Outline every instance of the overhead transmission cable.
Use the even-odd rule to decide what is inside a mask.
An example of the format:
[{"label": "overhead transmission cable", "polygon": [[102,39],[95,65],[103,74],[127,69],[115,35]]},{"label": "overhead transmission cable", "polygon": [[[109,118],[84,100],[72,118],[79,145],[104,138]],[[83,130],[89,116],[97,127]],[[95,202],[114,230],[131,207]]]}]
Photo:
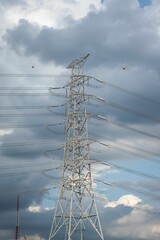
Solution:
[{"label": "overhead transmission cable", "polygon": [[[54,189],[59,189],[60,186],[58,185],[56,186],[48,187],[44,188],[28,189],[29,190],[15,192],[15,190],[11,193],[16,195],[17,195],[17,194],[22,196],[22,195],[30,193],[30,194],[32,193],[37,194],[35,193],[45,194],[45,193]],[[160,210],[158,209],[146,209],[142,206],[143,207],[139,206],[134,206],[134,209],[155,215],[159,215],[160,214]],[[107,200],[103,198],[103,199],[98,196],[96,195],[95,194],[96,198],[98,197],[98,199],[107,203],[110,202],[113,202],[110,200],[109,202],[108,198]],[[8,190],[1,190],[0,192],[3,193],[8,192]],[[52,200],[57,200],[56,198],[52,198]],[[125,206],[125,207],[130,208],[129,206]],[[14,189],[10,190],[11,191]]]},{"label": "overhead transmission cable", "polygon": [[[13,88],[9,90],[12,92],[0,92],[0,96],[41,96],[41,95],[45,96],[54,95],[60,97],[66,97],[66,94],[62,93],[57,93],[53,91],[58,90],[64,89],[64,87],[52,87],[46,88],[44,89],[49,91],[45,92],[33,92],[34,89],[34,91],[36,90],[40,90],[40,87],[38,88],[33,88],[35,87],[30,88],[28,87],[27,89],[27,86],[25,90],[25,88]],[[22,91],[26,90],[26,92],[19,92],[19,90],[24,90]],[[32,90],[31,92],[27,92],[28,90]],[[43,87],[41,90],[44,90]],[[13,92],[13,90],[15,91],[17,92]],[[6,88],[5,88],[3,89],[8,89]]]},{"label": "overhead transmission cable", "polygon": [[143,154],[141,154],[134,152],[130,151],[126,149],[121,148],[116,146],[104,143],[100,141],[98,141],[96,142],[104,146],[109,147],[121,152],[127,153],[127,154],[139,157],[143,159],[146,159],[152,162],[156,162],[156,163],[160,164],[160,160],[156,159],[151,159],[150,157]]},{"label": "overhead transmission cable", "polygon": [[65,116],[65,113],[55,112],[52,111],[52,113],[38,113],[40,112],[36,113],[15,113],[11,114],[7,113],[3,114],[0,115],[0,119],[2,117],[37,117],[42,116],[49,117],[53,117],[53,115]]},{"label": "overhead transmission cable", "polygon": [[[105,162],[98,160],[93,160],[94,163],[94,161],[108,166],[109,166],[120,169],[121,170],[137,175],[138,175],[152,179],[156,180],[160,180],[160,178],[158,176],[150,175],[146,173],[141,172],[136,170],[131,170],[133,169],[126,168],[120,165],[108,163],[109,162]],[[19,165],[21,166],[17,165],[11,165],[6,166],[1,166],[1,168],[19,167],[22,166],[28,167],[28,165],[24,166],[26,165]],[[46,152],[52,152],[55,150],[48,150]],[[120,150],[124,151],[124,149],[119,149],[118,147],[118,150],[122,151]],[[130,154],[131,153],[132,154],[134,153],[130,152],[127,151],[127,153],[128,153]],[[56,150],[61,149],[63,149],[61,148],[63,147],[59,148]],[[55,161],[56,161],[54,158],[51,158]],[[43,165],[47,164],[45,163],[41,164]],[[107,145],[102,143],[101,143],[103,145]],[[138,154],[134,154],[135,155],[136,155]],[[57,162],[58,161],[60,160],[57,160]],[[114,149],[114,146],[113,147]]]},{"label": "overhead transmission cable", "polygon": [[157,200],[160,200],[160,195],[155,194],[150,192],[147,192],[143,190],[138,189],[134,187],[119,183],[115,182],[108,182],[98,179],[93,179],[96,181],[102,183],[111,187],[115,187],[126,190],[128,191],[128,190],[142,195],[152,197]]},{"label": "overhead transmission cable", "polygon": [[[148,115],[142,112],[134,110],[130,108],[128,108],[124,106],[111,101],[105,101],[105,104],[110,106],[114,108],[120,109],[121,110],[126,111],[135,115],[139,116],[152,120],[156,122],[160,122],[160,119],[158,118],[156,118],[150,115]],[[0,110],[5,110],[22,109],[51,109],[57,107],[63,107],[68,103],[64,103],[62,104],[61,104],[53,106],[46,105],[28,106],[0,106]],[[92,105],[91,102],[90,104]]]},{"label": "overhead transmission cable", "polygon": [[[129,90],[128,90],[117,85],[112,83],[110,83],[107,81],[103,81],[96,78],[94,78],[90,76],[86,76],[87,78],[87,80],[92,79],[109,86],[110,87],[114,88],[118,90],[126,93],[139,98],[153,103],[160,106],[160,102],[150,98]],[[0,73],[0,77],[39,77],[37,78],[42,77],[52,77],[50,78],[55,77],[60,77],[60,78],[64,77],[68,77],[68,75],[63,75],[47,74],[14,74],[4,73]],[[3,88],[0,88],[0,90],[3,90]],[[31,87],[35,89],[37,88]],[[7,88],[8,87],[4,88],[7,89]],[[23,89],[25,89],[24,87]],[[46,87],[45,89],[47,89]]]},{"label": "overhead transmission cable", "polygon": [[[42,169],[32,170],[34,169],[26,171],[19,172],[21,171],[14,172],[16,171],[9,173],[0,173],[0,178],[7,177],[16,177],[24,175],[39,174],[41,173],[42,174],[46,171],[51,170],[47,168],[43,168]],[[53,177],[53,179],[58,180],[61,178],[59,177]],[[55,169],[57,170],[57,166]],[[53,167],[52,170],[54,170]]]},{"label": "overhead transmission cable", "polygon": [[[51,153],[52,151],[52,153],[61,149],[63,149],[64,146],[60,146],[62,147],[59,147],[55,149],[44,149],[40,148],[39,150],[33,150],[35,151],[31,150],[25,151],[12,152],[8,152],[0,153],[0,157],[4,157],[2,158],[10,156],[16,156],[18,157],[23,155],[24,156],[28,155],[26,154],[30,155],[34,155],[43,154],[45,156],[50,158],[48,154],[49,153]],[[52,160],[55,160],[53,157]],[[41,143],[44,144],[46,143]]]},{"label": "overhead transmission cable", "polygon": [[[98,179],[94,179],[95,181],[103,183],[109,186],[114,187],[120,188],[129,191],[127,190],[131,190],[142,195],[149,196],[149,197],[153,197],[155,199],[160,200],[160,196],[156,194],[150,193],[136,188],[122,184],[121,184],[114,182],[106,182],[102,180]],[[17,173],[10,174],[10,176],[26,175],[26,174],[28,175],[29,174],[42,173],[42,170],[38,170],[34,171],[22,172],[17,175]],[[59,180],[59,177],[55,177],[55,179]],[[0,176],[1,178],[1,174]],[[6,174],[5,176],[7,176]]]},{"label": "overhead transmission cable", "polygon": [[0,91],[13,91],[26,90],[24,91],[32,90],[36,91],[39,90],[37,91],[42,90],[49,90],[50,87],[41,86],[37,87],[27,87],[29,86],[25,87],[20,86],[16,87],[0,87]]},{"label": "overhead transmission cable", "polygon": [[91,135],[100,139],[103,138],[105,140],[113,142],[121,146],[123,146],[129,148],[133,150],[139,151],[141,152],[149,155],[152,156],[160,157],[160,154],[158,153],[157,153],[147,150],[141,149],[143,148],[136,147],[132,145],[122,142],[117,142],[117,140],[115,139],[109,138],[105,136],[104,138],[104,136],[100,136],[96,134],[92,133],[90,133]]},{"label": "overhead transmission cable", "polygon": [[[105,138],[103,135],[103,139],[109,141],[113,142],[121,146],[122,146],[135,150],[142,152],[151,156],[153,156],[160,157],[160,154],[154,152],[148,151],[150,150],[145,150],[141,148],[137,147],[134,146],[123,142],[117,142],[116,139],[109,138],[105,136]],[[96,137],[100,138],[101,137],[92,133],[92,135],[96,136]]]},{"label": "overhead transmission cable", "polygon": [[62,143],[61,141],[55,140],[48,140],[44,141],[35,141],[21,142],[11,142],[13,143],[9,142],[11,143],[0,144],[0,147],[8,147],[21,146],[25,146],[32,145],[30,146],[34,145],[49,144],[58,143]]},{"label": "overhead transmission cable", "polygon": [[[102,81],[98,79],[94,78],[90,76],[85,76],[89,78],[89,79],[91,78],[104,84],[108,85],[108,86],[124,92],[134,96],[150,102],[151,102],[160,106],[160,102],[155,100],[142,95],[138,94],[137,93],[123,88],[115,84],[111,83],[110,83],[107,81]],[[57,77],[55,78],[69,77],[68,75],[64,74],[59,75],[53,74],[20,74],[4,73],[0,73],[0,77],[27,77],[38,78],[42,77],[43,79],[43,77],[48,78]]]},{"label": "overhead transmission cable", "polygon": [[8,106],[0,106],[0,110],[6,110],[19,109],[23,109],[21,110],[26,109],[48,109],[53,108],[62,107],[66,105],[66,103],[62,103],[64,104],[52,105],[36,105],[32,106],[28,105],[27,107],[27,105],[19,106],[15,105],[17,106],[12,105]]},{"label": "overhead transmission cable", "polygon": [[[160,177],[153,175],[149,174],[136,170],[135,170],[121,166],[122,165],[114,164],[98,160],[95,160],[95,163],[99,163],[101,164],[109,167],[118,169],[132,174],[145,177],[146,178],[148,178],[156,181],[160,181]],[[94,160],[93,161],[94,163]]]},{"label": "overhead transmission cable", "polygon": [[[38,166],[39,167],[48,165],[52,165],[54,163],[53,159],[52,161],[49,161],[41,162],[40,165],[37,165],[37,162],[23,163],[24,164],[19,163],[21,164],[14,164],[0,165],[0,169],[1,167],[0,171],[2,170],[4,170],[2,171],[11,169],[16,169],[23,168],[21,169],[26,168],[33,168]],[[59,160],[54,160],[57,161]]]},{"label": "overhead transmission cable", "polygon": [[158,118],[156,118],[154,117],[139,111],[130,109],[130,108],[124,106],[111,101],[107,101],[106,104],[114,108],[122,110],[133,114],[139,116],[146,118],[150,120],[152,120],[156,122],[160,122],[160,119]]},{"label": "overhead transmission cable", "polygon": [[36,123],[34,124],[25,124],[11,125],[13,124],[7,125],[0,125],[0,129],[13,128],[37,128],[41,127],[39,128],[43,127],[41,128],[45,127],[48,128],[46,127],[51,127],[61,125],[63,125],[63,123],[54,123],[56,124],[52,123]]},{"label": "overhead transmission cable", "polygon": [[42,193],[47,191],[59,188],[59,185],[55,186],[52,184],[52,187],[48,187],[39,189],[38,188],[34,189],[30,189],[23,191],[16,192],[15,189],[11,188],[13,189],[7,190],[9,189],[5,190],[0,190],[1,193],[4,193],[10,191],[8,192],[13,192],[11,193],[16,195],[19,194],[23,195],[21,194],[28,194],[30,191],[30,193],[33,192],[33,193],[38,192]]},{"label": "overhead transmission cable", "polygon": [[69,77],[69,75],[65,74],[35,74],[37,73],[32,74],[28,74],[12,73],[0,73],[0,78],[3,77],[7,77],[11,78],[15,77],[13,78],[17,77],[21,78],[22,77],[31,78],[29,77],[34,78],[54,78],[52,77],[60,78]]},{"label": "overhead transmission cable", "polygon": [[33,97],[42,96],[50,96],[53,95],[49,92],[47,93],[45,92],[46,93],[41,92],[37,93],[38,92],[35,93],[31,92],[33,93],[28,93],[22,92],[24,93],[20,92],[22,93],[14,93],[10,92],[12,93],[0,93],[0,97],[3,96],[35,96]]},{"label": "overhead transmission cable", "polygon": [[[160,161],[156,159],[152,159],[148,156],[147,156],[143,153],[149,154],[141,149],[137,149],[140,150],[142,150],[143,154],[141,154],[122,148],[109,144],[104,143],[101,141],[99,141],[92,139],[95,142],[99,143],[104,146],[109,147],[110,147],[117,150],[118,151],[126,153],[130,155],[136,156],[144,159],[144,158],[150,161],[157,162],[155,163],[160,163]],[[58,143],[62,143],[61,141],[49,140],[51,141],[47,140],[49,141],[38,141],[24,142],[8,143],[4,144],[0,144],[0,147],[7,147],[24,146],[29,146],[38,145],[49,144]],[[10,155],[14,155],[17,153],[1,153],[0,156]],[[98,137],[98,135],[92,134],[94,136]],[[50,150],[50,151],[54,151],[55,150]],[[43,153],[47,152],[49,151],[44,151],[46,152]],[[33,153],[33,151],[30,152]],[[22,152],[19,153],[22,154]],[[35,153],[36,154],[37,150]],[[28,153],[30,153],[29,151]]]},{"label": "overhead transmission cable", "polygon": [[50,106],[42,105],[37,106],[39,105],[35,106],[0,106],[0,110],[13,110],[18,109],[19,111],[19,109],[21,110],[26,109],[30,109],[28,110],[33,109],[46,109]]},{"label": "overhead transmission cable", "polygon": [[104,122],[106,122],[110,124],[118,126],[124,128],[133,132],[140,133],[138,134],[144,135],[148,137],[154,138],[158,140],[160,140],[160,137],[156,135],[146,132],[142,131],[127,125],[120,123],[114,121],[108,118],[106,118],[100,115],[93,115],[93,117],[99,119],[104,120]]},{"label": "overhead transmission cable", "polygon": [[137,93],[123,88],[114,84],[107,82],[106,81],[106,85],[108,85],[108,86],[116,89],[131,95],[137,97],[146,101],[151,102],[159,106],[160,106],[160,102],[145,96],[141,95],[142,94],[137,94]]},{"label": "overhead transmission cable", "polygon": [[[35,141],[19,142],[11,142],[3,144],[0,144],[0,147],[10,147],[19,146],[23,146],[32,145],[30,146],[34,145],[49,144],[57,143],[60,144],[58,143],[62,144],[62,141],[56,140],[46,140],[42,141]],[[94,143],[92,142],[97,142],[94,140],[90,139],[89,138],[90,142],[89,144]],[[53,151],[52,149],[51,151]]]}]

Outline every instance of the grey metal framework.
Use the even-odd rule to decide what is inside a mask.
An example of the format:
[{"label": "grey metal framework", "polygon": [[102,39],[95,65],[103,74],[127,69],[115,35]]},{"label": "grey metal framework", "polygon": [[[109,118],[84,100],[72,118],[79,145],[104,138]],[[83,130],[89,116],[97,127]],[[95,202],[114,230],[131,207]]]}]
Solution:
[{"label": "grey metal framework", "polygon": [[85,57],[75,60],[67,67],[71,69],[71,74],[70,81],[65,85],[67,97],[67,116],[65,128],[66,134],[66,139],[64,149],[64,155],[62,179],[59,197],[57,203],[51,228],[49,239],[80,240],[89,239],[88,233],[92,230],[96,236],[97,235],[96,239],[104,240],[99,217],[95,201],[95,197],[93,187],[92,169],[91,168],[92,162],[90,159],[90,142],[88,138],[88,131],[87,127],[88,115],[85,109],[85,102],[89,100],[89,95],[85,94],[85,85],[90,81],[90,77],[83,75],[82,68],[89,55],[88,53]]}]

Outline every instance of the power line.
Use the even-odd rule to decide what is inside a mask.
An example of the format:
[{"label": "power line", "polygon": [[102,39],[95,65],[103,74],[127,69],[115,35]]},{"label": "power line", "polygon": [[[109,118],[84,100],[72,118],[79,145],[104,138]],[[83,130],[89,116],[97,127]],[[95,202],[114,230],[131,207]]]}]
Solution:
[{"label": "power line", "polygon": [[[125,209],[126,208],[132,209],[131,208],[134,210],[142,211],[148,213],[156,215],[159,215],[160,213],[160,209],[154,209],[156,208],[152,209],[149,209],[145,208],[145,205],[144,207],[139,205],[140,206],[130,206],[124,205]],[[102,199],[103,201],[107,203],[112,202],[112,200],[107,200],[109,199],[105,200],[107,199]],[[106,206],[104,207],[108,207],[110,206]],[[122,203],[121,205],[123,205]]]},{"label": "power line", "polygon": [[[137,93],[126,89],[112,83],[106,82],[107,81],[102,81],[98,79],[94,78],[90,76],[84,76],[87,77],[90,79],[92,79],[100,82],[101,83],[108,85],[110,87],[114,88],[118,90],[134,96],[139,98],[153,103],[159,106],[160,106],[160,102],[150,98]],[[4,73],[0,73],[0,77],[33,77],[38,78],[43,77],[41,78],[45,77],[50,78],[55,77],[57,78],[68,77],[68,75],[63,75],[47,74],[14,74]]]},{"label": "power line", "polygon": [[108,118],[106,118],[100,115],[94,115],[96,116],[92,116],[98,118],[105,121],[106,122],[110,124],[118,126],[124,128],[133,132],[140,133],[138,134],[144,135],[148,137],[154,138],[158,140],[160,140],[160,137],[156,135],[142,131],[129,126],[125,125],[121,123],[115,122]]},{"label": "power line", "polygon": [[126,143],[118,142],[115,140],[108,138],[105,137],[105,139],[109,140],[110,141],[116,142],[116,144],[118,144],[122,146],[124,146],[128,148],[142,152],[151,156],[153,156],[160,157],[160,154],[154,152],[148,151],[150,150],[145,150],[138,147],[136,147],[132,145]]},{"label": "power line", "polygon": [[[50,171],[52,170],[53,172],[54,168],[50,169],[46,168],[43,168],[39,169],[33,170],[23,171],[19,172],[21,171],[16,171],[8,173],[0,173],[0,178],[7,177],[16,177],[26,175],[37,174],[41,173],[42,174],[46,171]],[[59,179],[59,177],[53,177],[53,179]],[[45,165],[49,165],[51,164],[47,164]],[[55,169],[57,170],[57,166]]]},{"label": "power line", "polygon": [[[160,140],[160,137],[156,135],[142,131],[129,126],[125,125],[124,124],[115,122],[110,119],[105,118],[100,115],[92,115],[92,117],[96,117],[97,118],[105,121],[109,123],[110,124],[116,125],[120,127],[124,128],[133,132],[135,132],[146,136]],[[48,117],[49,116],[53,116],[53,114],[61,116],[65,116],[65,113],[60,113],[52,111],[52,115],[51,113],[36,113],[35,115],[35,113],[13,114],[1,114],[0,117],[22,117],[20,116],[27,117],[33,117],[44,116]]]},{"label": "power line", "polygon": [[160,106],[160,102],[155,100],[142,95],[136,93],[129,90],[123,88],[114,84],[107,82],[106,81],[106,85],[108,85],[108,86],[116,89],[131,95],[139,98],[146,101],[151,102],[159,106]]},{"label": "power line", "polygon": [[5,157],[14,156],[20,157],[19,156],[25,155],[23,156],[30,155],[34,155],[41,154],[42,153],[42,149],[41,149],[38,151],[39,150],[35,151],[31,150],[27,151],[23,151],[22,153],[22,151],[14,152],[10,152],[0,153],[0,157],[4,157],[3,158]]},{"label": "power line", "polygon": [[[61,141],[57,141],[49,140],[51,141],[47,140],[49,141],[36,141],[24,142],[8,143],[4,144],[0,144],[0,147],[6,147],[23,146],[27,146],[32,145],[30,146],[37,145],[50,144],[57,143],[61,143]],[[109,146],[119,151],[124,152],[131,155],[136,156],[147,159],[147,160],[152,161],[158,163],[160,163],[160,161],[156,159],[152,159],[147,156],[143,154],[139,154],[119,147],[103,143],[103,142],[96,141],[96,142],[108,147]],[[18,153],[7,153],[3,154],[0,154],[0,156],[9,155],[17,155]],[[138,150],[143,152],[144,153],[149,153],[143,150],[138,148]],[[34,153],[36,154],[38,152],[28,151],[29,155],[31,152],[32,154]],[[93,136],[98,137],[100,136],[93,134],[92,134]],[[134,146],[127,145],[127,146],[132,148]],[[23,152],[20,152],[19,154],[23,154]],[[25,155],[28,152],[24,152]],[[109,139],[105,138],[108,140],[111,140]],[[53,151],[55,150],[51,150],[49,151]],[[45,152],[47,152],[46,150]]]},{"label": "power line", "polygon": [[93,179],[96,181],[112,187],[115,187],[125,190],[129,191],[128,190],[142,195],[152,197],[155,199],[160,200],[160,195],[155,194],[148,192],[147,192],[143,190],[138,189],[134,187],[123,184],[122,184],[115,182],[108,182],[98,179]]},{"label": "power line", "polygon": [[[122,105],[120,105],[114,102],[109,101],[105,101],[106,104],[114,108],[117,108],[121,110],[126,111],[135,115],[144,117],[145,118],[158,122],[160,122],[160,119],[158,118],[156,118],[150,115],[145,114],[145,113],[134,110],[130,108],[128,108]],[[51,109],[57,107],[63,107],[68,103],[64,103],[62,104],[57,105],[53,106],[45,105],[29,106],[0,106],[0,110],[4,110],[21,109]]]},{"label": "power line", "polygon": [[[33,163],[29,163],[25,164],[27,163],[21,164],[22,163],[18,164],[15,164],[1,165],[0,166],[1,169],[0,170],[16,169],[21,168],[28,168],[32,167],[30,168],[35,167],[37,167],[37,162],[31,162]],[[51,165],[55,162],[53,161],[49,161],[51,162],[41,162],[40,165],[41,166]]]},{"label": "power line", "polygon": [[0,178],[7,177],[16,177],[25,175],[29,175],[43,173],[41,172],[47,169],[42,169],[40,170],[35,170],[20,172],[8,173],[4,174],[6,173],[2,174],[0,174]]},{"label": "power line", "polygon": [[[90,76],[85,76],[87,77],[94,79],[92,80],[100,81],[100,82],[109,86],[116,89],[124,92],[134,96],[150,102],[151,102],[160,106],[160,102],[155,100],[142,95],[138,94],[134,92],[123,88],[119,86],[112,83],[106,82],[107,81],[102,81],[98,79],[94,78]],[[0,77],[25,77],[40,78],[44,78],[42,77],[49,78],[55,77],[57,78],[61,78],[68,77],[68,75],[64,74],[63,75],[47,74],[21,74],[5,73],[0,73]]]},{"label": "power line", "polygon": [[52,113],[20,113],[6,114],[1,114],[0,117],[23,117],[21,116],[26,117],[36,117],[43,116],[47,117],[52,116],[53,118],[53,115],[61,116],[65,116],[65,113],[60,113],[52,111]]},{"label": "power line", "polygon": [[116,146],[106,144],[106,143],[101,142],[97,141],[99,143],[104,146],[113,148],[117,150],[118,151],[122,152],[135,156],[139,157],[144,159],[144,158],[150,161],[155,162],[159,164],[160,164],[160,160],[155,159],[151,159],[151,158],[143,154],[140,154],[133,152],[130,151]]},{"label": "power line", "polygon": [[3,144],[0,144],[0,147],[8,147],[21,146],[36,145],[46,144],[61,143],[61,141],[55,140],[48,140],[44,141],[35,141],[21,142],[15,142]]},{"label": "power line", "polygon": [[13,91],[26,90],[24,91],[33,90],[35,91],[40,90],[49,90],[50,87],[41,86],[39,87],[25,87],[20,86],[16,87],[0,87],[0,91],[9,91],[7,90],[11,91],[15,90]]},{"label": "power line", "polygon": [[0,110],[8,110],[19,109],[17,110],[22,109],[50,109],[64,106],[67,104],[65,103],[57,105],[42,105],[28,106],[30,105],[26,106],[28,105],[18,106],[13,106],[15,105],[9,106],[0,106]]},{"label": "power line", "polygon": [[40,106],[0,106],[0,110],[12,110],[19,109],[17,110],[22,109],[46,109],[50,106],[42,105],[38,105]]},{"label": "power line", "polygon": [[[56,140],[45,140],[47,141],[43,140],[45,141],[36,141],[20,142],[11,142],[3,144],[0,144],[0,147],[8,147],[21,146],[36,145],[46,144],[50,144],[57,143],[57,144],[62,143],[62,141]],[[87,142],[90,144],[96,141],[91,139],[90,138],[90,142]],[[86,139],[81,138],[81,142],[82,141]],[[53,151],[52,149],[51,151]]]},{"label": "power line", "polygon": [[[148,209],[138,206],[134,206],[133,209],[137,209],[136,210],[145,212],[156,215],[160,215],[160,209]],[[128,208],[130,207],[128,206],[124,206]]]},{"label": "power line", "polygon": [[[1,193],[4,193],[10,191],[8,192],[12,192],[12,194],[17,194],[15,195],[20,194],[22,195],[23,194],[33,193],[31,192],[35,193],[36,192],[42,193],[53,189],[59,188],[58,184],[57,186],[53,186],[53,185],[52,183],[52,187],[43,188],[39,189],[38,188],[34,189],[30,189],[30,191],[28,188],[28,190],[16,192],[15,189],[0,190]],[[52,182],[53,184],[53,181]]]},{"label": "power line", "polygon": [[160,121],[160,119],[158,118],[154,118],[156,117],[151,116],[139,111],[133,110],[122,105],[118,104],[114,102],[109,101],[105,103],[114,108],[115,108],[131,113],[135,115],[140,116],[146,118],[150,120],[152,120],[159,123]]},{"label": "power line", "polygon": [[[39,96],[43,95],[44,96],[53,95],[62,97],[66,97],[66,94],[62,93],[57,93],[53,91],[57,90],[61,90],[65,88],[63,87],[56,87],[42,88],[38,87],[40,88],[34,87],[36,88],[32,87],[31,88],[27,87],[19,87],[15,88],[15,87],[10,88],[12,87],[9,88],[10,92],[0,92],[0,96]],[[49,90],[46,92],[33,92],[34,89],[34,91],[37,90]],[[18,92],[21,90],[26,91],[30,90],[32,92]],[[1,89],[1,90],[5,90],[6,89],[7,91],[7,87],[5,88],[6,87],[2,88]],[[15,91],[17,92],[13,92],[13,90]]]},{"label": "power line", "polygon": [[121,165],[109,163],[107,162],[96,160],[95,159],[95,163],[98,162],[96,163],[100,163],[107,166],[121,170],[132,174],[145,177],[153,180],[160,181],[160,177],[153,175],[149,174],[136,170],[135,170],[121,166]]},{"label": "power line", "polygon": [[47,127],[45,128],[54,126],[63,125],[63,123],[54,123],[56,124],[52,123],[41,123],[43,124],[39,123],[41,124],[25,124],[11,125],[13,124],[9,125],[0,125],[0,129],[15,128],[37,128],[41,127],[39,128],[43,127],[41,128],[45,127]]},{"label": "power line", "polygon": [[51,96],[52,95],[51,92],[45,93],[41,92],[39,93],[35,92],[37,93],[28,93],[22,92],[24,93],[20,92],[22,93],[14,93],[10,92],[12,93],[0,93],[0,96],[35,96],[33,97],[42,96]]},{"label": "power line", "polygon": [[[121,142],[117,142],[116,139],[112,139],[105,136],[105,138],[103,135],[103,139],[109,141],[113,142],[121,146],[122,146],[135,150],[142,152],[151,156],[153,156],[160,157],[160,154],[154,152],[148,151],[150,150],[145,150],[138,147],[136,147],[132,145],[125,143]],[[92,133],[91,133],[91,135],[96,137],[100,139],[102,137],[96,134]]]},{"label": "power line", "polygon": [[11,73],[0,73],[0,77],[7,77],[11,78],[15,77],[13,78],[17,77],[20,78],[22,77],[31,78],[29,77],[34,78],[56,78],[54,77],[59,78],[70,77],[66,74],[59,74],[61,75],[55,74],[27,74]]},{"label": "power line", "polygon": [[[21,191],[15,192],[15,189],[12,193],[12,194],[16,194],[16,195],[18,194],[22,196],[22,195],[30,193],[30,194],[33,193],[39,193],[41,194],[49,191],[54,189],[58,189],[59,187],[59,185],[58,185],[56,186],[55,186],[44,188],[29,189],[25,191]],[[142,206],[137,206],[131,207],[133,206],[129,207],[131,206],[126,206],[124,207],[130,208],[137,209],[135,210],[141,211],[152,214],[157,215],[159,215],[160,214],[160,210],[158,209],[146,209]],[[107,199],[107,200],[96,195],[95,196],[95,197],[107,203],[112,201]],[[1,190],[0,192],[3,193],[7,192],[9,191],[7,190]],[[52,200],[57,200],[56,198],[52,198]],[[14,189],[10,190],[9,190],[10,192]]]},{"label": "power line", "polygon": [[[61,147],[54,149],[49,149],[45,150],[45,148],[43,151],[41,147],[39,150],[32,151],[34,150],[25,151],[11,152],[0,153],[0,157],[4,157],[2,158],[6,157],[11,156],[16,156],[18,157],[23,155],[24,156],[28,155],[26,154],[31,155],[33,155],[42,154],[47,157],[51,159],[47,153],[56,151],[61,149],[65,146],[61,146]],[[55,160],[53,157],[52,160]],[[41,143],[44,144],[46,143]],[[52,142],[51,144],[53,144]],[[24,145],[25,147],[25,144]]]}]

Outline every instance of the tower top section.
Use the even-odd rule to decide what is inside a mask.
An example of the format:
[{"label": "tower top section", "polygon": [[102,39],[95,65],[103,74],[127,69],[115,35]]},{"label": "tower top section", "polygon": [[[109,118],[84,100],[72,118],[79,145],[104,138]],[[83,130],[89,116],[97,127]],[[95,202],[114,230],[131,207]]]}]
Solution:
[{"label": "tower top section", "polygon": [[89,54],[85,55],[85,56],[78,59],[73,60],[68,66],[67,68],[75,69],[79,69],[82,68],[85,62],[89,56],[91,54]]}]

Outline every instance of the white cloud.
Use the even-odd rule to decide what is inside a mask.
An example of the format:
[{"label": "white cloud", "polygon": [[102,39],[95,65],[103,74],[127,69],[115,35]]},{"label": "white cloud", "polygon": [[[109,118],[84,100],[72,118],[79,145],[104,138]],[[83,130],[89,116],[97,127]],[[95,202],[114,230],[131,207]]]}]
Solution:
[{"label": "white cloud", "polygon": [[[32,235],[28,236],[27,235],[25,236],[27,240],[44,240],[46,239],[42,238],[37,234],[35,235],[34,235],[30,236]],[[24,237],[21,237],[20,240],[24,240]]]},{"label": "white cloud", "polygon": [[18,2],[17,3],[12,5],[8,3],[7,8],[6,6],[2,6],[1,11],[1,20],[3,19],[4,24],[1,25],[1,31],[3,28],[3,30],[7,27],[12,26],[18,23],[18,21],[22,18],[24,18],[29,21],[37,23],[42,26],[48,26],[58,28],[62,28],[68,24],[66,24],[67,20],[67,19],[72,18],[77,20],[87,15],[87,13],[91,10],[90,8],[92,7],[92,12],[95,8],[95,11],[101,9],[102,7],[99,1],[95,0],[91,0],[81,1],[80,0],[74,1],[56,0],[52,1],[46,0],[39,1],[41,0],[27,0],[26,4]]},{"label": "white cloud", "polygon": [[107,166],[108,165],[97,164],[95,165],[93,165],[93,170],[92,168],[93,172],[92,173],[94,177],[97,177],[102,176],[100,175],[109,171],[111,167],[109,165]]},{"label": "white cloud", "polygon": [[[159,230],[159,228],[157,224],[155,224],[155,221],[157,220],[153,220],[147,213],[134,209],[134,210],[130,212],[131,213],[127,215],[120,218],[113,223],[116,225],[112,225],[112,226],[109,230],[110,235],[116,237],[136,239],[138,238],[147,239],[157,240],[159,239],[157,234]],[[158,224],[158,219],[157,222]]]},{"label": "white cloud", "polygon": [[13,133],[13,129],[9,129],[5,130],[6,129],[0,129],[0,136],[2,136],[9,135]]},{"label": "white cloud", "polygon": [[129,207],[133,207],[137,205],[137,204],[142,202],[142,200],[140,198],[130,194],[129,195],[125,195],[121,197],[116,201],[111,201],[105,205],[105,207],[109,207],[114,208],[120,205],[128,206]]},{"label": "white cloud", "polygon": [[[83,1],[79,0],[75,1],[70,1],[60,0],[62,1],[56,0],[52,1],[44,0],[40,6],[39,1],[40,0],[36,0],[34,1],[30,0],[29,2],[28,0],[28,9],[32,10],[28,11],[27,18],[29,20],[31,20],[37,22],[41,25],[53,26],[57,28],[60,28],[65,26],[66,17],[70,16],[75,19],[77,20],[87,15],[87,14],[90,10],[91,5],[92,7],[92,11],[94,8],[98,10],[102,7],[98,0],[89,0]],[[43,9],[42,7],[43,4]]]},{"label": "white cloud", "polygon": [[41,206],[30,206],[26,209],[30,212],[35,213],[39,213],[45,211],[50,211],[51,209],[52,208],[45,207],[45,208]]}]

